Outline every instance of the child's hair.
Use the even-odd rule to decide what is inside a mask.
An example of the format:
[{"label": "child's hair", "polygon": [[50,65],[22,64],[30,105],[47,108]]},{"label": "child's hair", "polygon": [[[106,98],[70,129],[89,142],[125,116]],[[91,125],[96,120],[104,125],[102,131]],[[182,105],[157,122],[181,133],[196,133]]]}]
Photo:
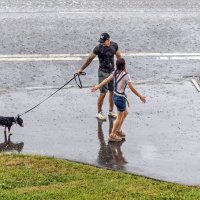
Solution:
[{"label": "child's hair", "polygon": [[116,62],[116,66],[117,70],[121,70],[120,71],[125,69],[125,64],[126,66],[125,60],[122,58],[118,58]]}]

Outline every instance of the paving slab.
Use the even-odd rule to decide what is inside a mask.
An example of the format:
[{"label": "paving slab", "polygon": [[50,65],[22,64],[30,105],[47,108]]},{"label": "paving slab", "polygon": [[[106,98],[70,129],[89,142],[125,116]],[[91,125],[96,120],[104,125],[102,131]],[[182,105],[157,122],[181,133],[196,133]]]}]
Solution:
[{"label": "paving slab", "polygon": [[[108,141],[108,135],[112,127],[113,119],[108,118],[106,122],[100,122],[95,118],[96,110],[96,104],[98,93],[91,93],[89,88],[80,89],[76,88],[64,89],[34,110],[28,113],[23,116],[25,127],[13,126],[12,128],[13,136],[11,136],[12,146],[6,149],[4,143],[3,128],[0,137],[1,142],[0,147],[6,151],[17,151],[23,153],[45,155],[81,162],[97,166],[128,172],[161,180],[191,185],[200,185],[200,178],[198,175],[200,171],[200,158],[199,154],[200,150],[200,106],[199,101],[200,95],[190,81],[182,81],[167,84],[158,83],[139,84],[135,87],[147,97],[147,103],[143,104],[128,90],[127,92],[130,103],[129,114],[124,124],[123,129],[127,136],[125,141],[110,143]],[[1,115],[10,116],[22,113],[30,108],[51,94],[55,90],[23,90],[19,91],[9,91],[0,93],[0,105]],[[108,99],[106,98],[104,105],[104,112],[108,114]]]}]

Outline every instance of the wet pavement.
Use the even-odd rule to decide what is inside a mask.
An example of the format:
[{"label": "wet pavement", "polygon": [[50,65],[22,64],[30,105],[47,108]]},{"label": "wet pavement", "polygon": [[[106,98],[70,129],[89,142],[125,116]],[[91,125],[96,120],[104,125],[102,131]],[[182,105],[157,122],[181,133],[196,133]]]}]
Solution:
[{"label": "wet pavement", "polygon": [[[193,185],[200,185],[199,171],[200,153],[200,113],[199,94],[190,79],[200,77],[200,19],[200,4],[198,0],[185,1],[171,0],[167,2],[163,0],[156,1],[150,0],[134,1],[130,0],[102,1],[63,0],[55,1],[50,0],[40,1],[13,0],[13,1],[0,1],[0,45],[0,69],[1,73],[0,84],[0,108],[2,116],[13,116],[22,113],[38,103],[56,90],[48,88],[59,87],[70,79],[75,72],[83,63],[87,55],[97,43],[100,33],[107,31],[111,34],[111,39],[119,44],[120,51],[124,53],[128,69],[134,84],[139,91],[147,97],[147,104],[143,104],[128,90],[129,100],[131,104],[128,117],[124,125],[127,140],[117,143],[108,143],[108,135],[112,126],[113,119],[108,118],[106,122],[101,122],[96,119],[96,104],[98,93],[91,93],[89,87],[97,82],[98,61],[94,61],[86,71],[88,75],[82,78],[84,89],[72,88],[62,90],[38,108],[23,116],[25,127],[13,126],[10,144],[5,142],[3,131],[0,135],[0,151],[13,152],[11,151],[52,156],[132,173],[167,181]],[[109,104],[105,102],[103,111],[107,114]],[[55,55],[61,59],[55,60],[51,55]],[[162,53],[170,55],[163,57]],[[73,55],[79,54],[79,59]],[[157,56],[151,56],[154,52]],[[30,59],[32,55],[36,59]],[[69,60],[64,58],[68,55]]]},{"label": "wet pavement", "polygon": [[[23,116],[25,127],[13,126],[11,139],[13,143],[24,143],[22,153],[36,154],[53,156],[70,160],[91,164],[97,166],[120,170],[167,181],[193,185],[200,185],[200,179],[197,175],[200,170],[199,166],[200,160],[199,151],[200,153],[200,137],[199,133],[200,113],[199,94],[191,82],[187,81],[164,84],[137,84],[136,88],[147,96],[147,103],[143,104],[128,90],[128,95],[131,106],[129,110],[129,115],[124,125],[123,129],[127,136],[125,141],[116,143],[108,143],[108,135],[112,127],[113,119],[108,118],[106,122],[100,122],[95,118],[96,104],[98,93],[91,93],[89,88],[80,89],[76,88],[64,89],[58,93],[39,107]],[[23,113],[55,90],[32,90],[30,91],[22,91],[2,93],[0,99],[1,113]],[[104,112],[107,113],[109,104],[105,101]],[[4,140],[3,133],[0,139]]]}]

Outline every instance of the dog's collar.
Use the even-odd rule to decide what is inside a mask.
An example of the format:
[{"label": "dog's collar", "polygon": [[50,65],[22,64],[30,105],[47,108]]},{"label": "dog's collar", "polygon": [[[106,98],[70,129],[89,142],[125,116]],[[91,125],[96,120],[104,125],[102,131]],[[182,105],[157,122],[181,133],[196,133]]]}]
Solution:
[{"label": "dog's collar", "polygon": [[16,121],[17,118],[13,117],[14,119],[14,123],[17,123],[17,119]]}]

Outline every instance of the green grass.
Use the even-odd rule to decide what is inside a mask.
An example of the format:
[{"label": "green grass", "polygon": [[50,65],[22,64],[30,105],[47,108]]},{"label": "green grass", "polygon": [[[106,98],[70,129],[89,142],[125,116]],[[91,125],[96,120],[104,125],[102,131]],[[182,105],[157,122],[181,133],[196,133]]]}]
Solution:
[{"label": "green grass", "polygon": [[8,155],[0,154],[0,200],[16,200],[29,199],[40,200],[48,199],[46,200],[54,199],[58,200],[67,199],[87,199],[85,200],[93,199],[97,200],[132,199],[148,199],[156,200],[175,199],[179,200],[183,199],[188,200],[193,199],[195,200],[200,199],[200,188],[196,187],[192,187],[158,181],[153,180],[142,177],[98,168],[81,164],[66,161],[47,157],[18,155]]}]

